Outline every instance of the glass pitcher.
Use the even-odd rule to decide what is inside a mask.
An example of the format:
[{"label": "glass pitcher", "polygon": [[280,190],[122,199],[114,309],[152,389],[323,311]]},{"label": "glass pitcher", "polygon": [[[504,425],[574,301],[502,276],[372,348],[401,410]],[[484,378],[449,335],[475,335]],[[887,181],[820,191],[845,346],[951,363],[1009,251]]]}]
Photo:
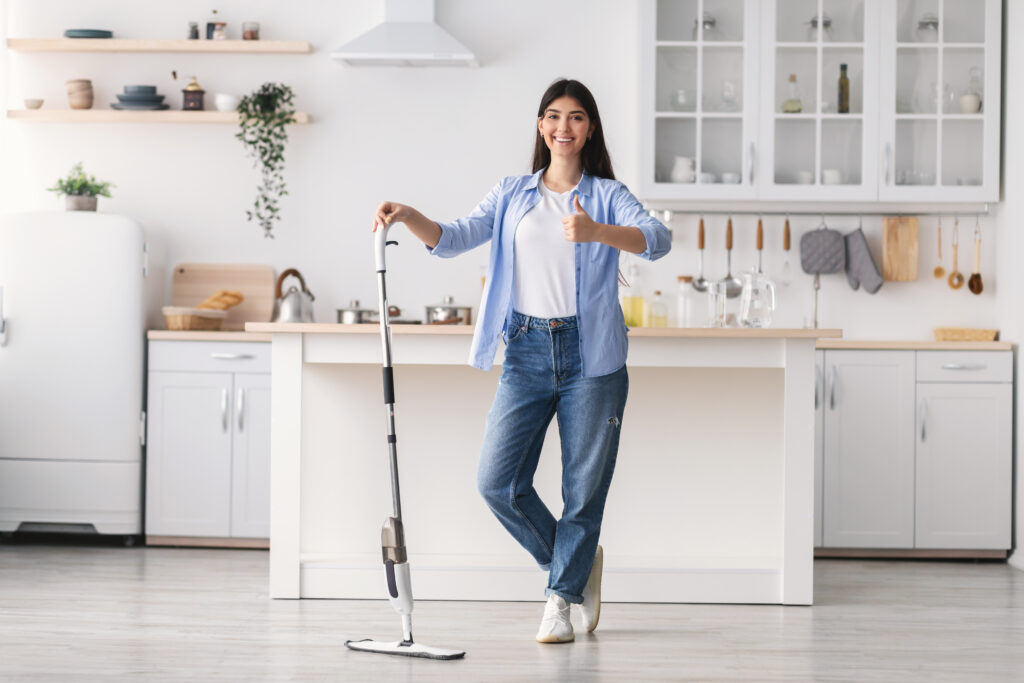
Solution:
[{"label": "glass pitcher", "polygon": [[774,283],[765,274],[753,269],[742,274],[743,285],[740,302],[740,323],[745,327],[765,327],[770,325],[773,312],[776,304]]}]

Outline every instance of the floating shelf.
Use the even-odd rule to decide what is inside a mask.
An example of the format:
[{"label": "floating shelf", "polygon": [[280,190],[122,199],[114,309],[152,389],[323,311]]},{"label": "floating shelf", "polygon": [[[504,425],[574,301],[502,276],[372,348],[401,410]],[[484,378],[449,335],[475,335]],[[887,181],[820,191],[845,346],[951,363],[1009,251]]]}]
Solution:
[{"label": "floating shelf", "polygon": [[311,44],[305,41],[221,40],[160,40],[138,39],[114,39],[24,38],[7,40],[7,47],[12,50],[35,52],[87,52],[212,53],[225,53],[300,54],[313,52]]},{"label": "floating shelf", "polygon": [[[80,110],[44,109],[35,110],[13,109],[7,111],[7,118],[27,121],[57,123],[212,123],[238,124],[238,112],[165,110],[161,111],[136,111],[97,109]],[[298,111],[295,115],[297,124],[308,124],[311,120],[310,114]]]}]

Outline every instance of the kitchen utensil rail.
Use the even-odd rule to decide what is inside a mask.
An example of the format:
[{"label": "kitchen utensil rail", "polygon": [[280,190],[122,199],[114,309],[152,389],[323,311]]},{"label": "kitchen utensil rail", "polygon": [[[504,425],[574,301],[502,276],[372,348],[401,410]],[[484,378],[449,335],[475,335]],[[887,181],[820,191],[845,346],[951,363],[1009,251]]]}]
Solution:
[{"label": "kitchen utensil rail", "polygon": [[971,211],[908,211],[904,212],[879,210],[857,211],[785,210],[733,210],[729,209],[715,210],[689,210],[659,209],[658,211],[672,216],[681,215],[706,216],[710,215],[731,216],[772,216],[776,217],[797,216],[856,217],[883,217],[890,216],[903,217],[958,217],[987,216],[991,213],[989,204],[985,203],[983,209]]}]

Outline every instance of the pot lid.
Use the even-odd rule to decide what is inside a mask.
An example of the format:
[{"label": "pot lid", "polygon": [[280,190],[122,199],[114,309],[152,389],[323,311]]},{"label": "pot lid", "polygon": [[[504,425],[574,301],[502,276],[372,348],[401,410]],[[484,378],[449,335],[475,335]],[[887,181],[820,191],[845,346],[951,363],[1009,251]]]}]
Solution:
[{"label": "pot lid", "polygon": [[429,305],[428,308],[468,308],[468,306],[464,306],[458,305],[454,303],[454,297],[445,295],[443,299],[442,303],[434,304]]}]

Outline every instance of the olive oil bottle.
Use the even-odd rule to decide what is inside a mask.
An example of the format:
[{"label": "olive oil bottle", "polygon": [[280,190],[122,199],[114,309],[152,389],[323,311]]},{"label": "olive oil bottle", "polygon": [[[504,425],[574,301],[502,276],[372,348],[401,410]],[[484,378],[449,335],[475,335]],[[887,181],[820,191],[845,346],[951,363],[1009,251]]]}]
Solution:
[{"label": "olive oil bottle", "polygon": [[837,109],[839,113],[849,113],[850,109],[849,92],[849,79],[847,73],[847,64],[840,64],[840,76],[838,82],[838,105]]}]

